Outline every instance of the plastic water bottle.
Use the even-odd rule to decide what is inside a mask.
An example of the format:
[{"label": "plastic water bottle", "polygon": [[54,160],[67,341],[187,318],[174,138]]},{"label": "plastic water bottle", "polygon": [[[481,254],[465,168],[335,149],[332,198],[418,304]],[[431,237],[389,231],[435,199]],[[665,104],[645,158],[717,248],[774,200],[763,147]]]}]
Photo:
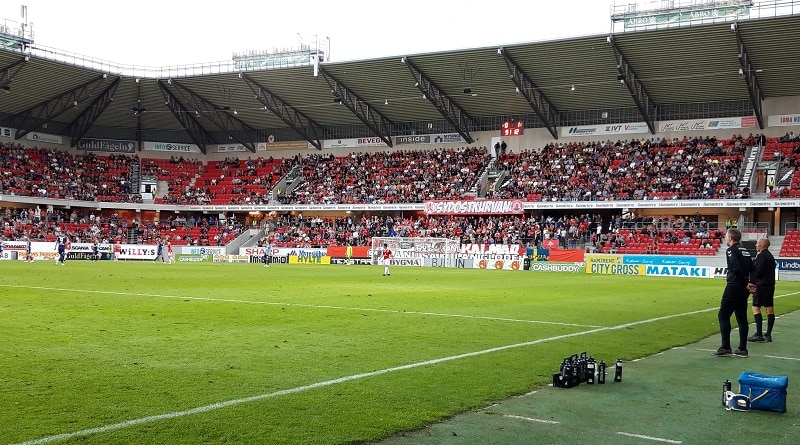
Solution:
[{"label": "plastic water bottle", "polygon": [[590,384],[594,384],[595,382],[595,377],[596,365],[594,359],[590,357],[587,363],[587,383]]},{"label": "plastic water bottle", "polygon": [[599,365],[598,366],[597,379],[597,383],[600,384],[605,384],[606,382],[606,364],[604,361],[600,361]]},{"label": "plastic water bottle", "polygon": [[726,406],[727,408],[727,394],[730,390],[731,392],[732,385],[730,380],[726,379],[723,383],[722,396],[722,406]]},{"label": "plastic water bottle", "polygon": [[615,363],[614,383],[615,382],[621,382],[622,380],[622,363],[623,363],[621,359],[618,359]]}]

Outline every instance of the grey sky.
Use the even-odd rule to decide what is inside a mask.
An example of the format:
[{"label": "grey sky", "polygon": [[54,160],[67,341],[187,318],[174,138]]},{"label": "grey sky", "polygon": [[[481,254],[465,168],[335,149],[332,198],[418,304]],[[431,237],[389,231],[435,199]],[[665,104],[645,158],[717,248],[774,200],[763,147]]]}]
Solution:
[{"label": "grey sky", "polygon": [[[313,46],[315,41],[323,51],[330,41],[330,60],[340,61],[488,46],[607,33],[611,28],[609,17],[613,0],[532,0],[520,2],[406,0],[402,1],[341,1],[303,0],[292,2],[264,1],[212,2],[139,0],[131,2],[40,0],[11,0],[0,6],[0,19],[20,21],[20,5],[25,4],[35,35],[35,44],[125,65],[160,67],[229,60],[233,52],[298,47],[301,43]],[[617,5],[630,2],[617,0]]]}]

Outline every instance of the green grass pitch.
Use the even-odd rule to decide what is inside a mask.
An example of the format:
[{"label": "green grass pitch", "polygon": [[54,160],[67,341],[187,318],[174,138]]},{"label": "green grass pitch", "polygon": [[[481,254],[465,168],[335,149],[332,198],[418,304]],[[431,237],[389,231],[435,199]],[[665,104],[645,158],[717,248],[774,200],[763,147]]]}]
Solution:
[{"label": "green grass pitch", "polygon": [[[581,274],[393,267],[391,277],[382,277],[382,266],[309,266],[199,263],[167,265],[148,262],[69,262],[63,268],[48,260],[32,263],[2,261],[0,269],[0,444],[139,444],[143,443],[332,444],[366,443],[548,384],[563,357],[584,351],[602,360],[631,359],[689,343],[718,332],[716,311],[724,284],[723,280],[604,276]],[[780,282],[777,287],[776,313],[800,309],[800,283]]]}]

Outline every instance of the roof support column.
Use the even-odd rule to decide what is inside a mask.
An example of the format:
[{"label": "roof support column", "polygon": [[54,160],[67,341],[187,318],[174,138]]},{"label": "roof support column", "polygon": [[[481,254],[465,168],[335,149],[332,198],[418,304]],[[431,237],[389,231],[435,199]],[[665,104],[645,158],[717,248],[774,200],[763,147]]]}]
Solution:
[{"label": "roof support column", "polygon": [[318,72],[326,81],[329,85],[335,101],[345,106],[381,139],[389,147],[393,146],[390,129],[393,123],[378,110],[337,79],[326,70],[320,67]]},{"label": "roof support column", "polygon": [[762,107],[763,95],[761,91],[760,85],[756,76],[757,70],[753,68],[750,57],[746,49],[740,30],[736,23],[732,23],[731,28],[736,38],[739,51],[738,58],[740,65],[739,71],[741,78],[745,81],[753,109],[759,125],[759,129],[765,129]]},{"label": "roof support column", "polygon": [[473,119],[460,105],[449,97],[428,75],[423,72],[407,57],[402,57],[401,62],[407,66],[416,80],[415,85],[434,106],[439,112],[468,143],[473,143],[474,139],[469,132]]},{"label": "roof support column", "polygon": [[558,110],[527,74],[519,65],[508,53],[504,48],[499,48],[498,52],[505,60],[509,73],[511,79],[515,84],[518,90],[523,96],[553,137],[558,140],[557,126],[560,119]]},{"label": "roof support column", "polygon": [[608,36],[607,40],[612,46],[617,63],[618,74],[617,79],[627,87],[641,115],[652,135],[656,133],[654,121],[654,117],[656,105],[640,79],[636,74],[612,36]]},{"label": "roof support column", "polygon": [[323,127],[306,115],[292,106],[287,102],[274,93],[245,74],[240,73],[240,78],[243,79],[254,94],[256,99],[260,102],[269,110],[303,137],[317,149],[321,151],[322,147],[321,140],[324,132]]}]

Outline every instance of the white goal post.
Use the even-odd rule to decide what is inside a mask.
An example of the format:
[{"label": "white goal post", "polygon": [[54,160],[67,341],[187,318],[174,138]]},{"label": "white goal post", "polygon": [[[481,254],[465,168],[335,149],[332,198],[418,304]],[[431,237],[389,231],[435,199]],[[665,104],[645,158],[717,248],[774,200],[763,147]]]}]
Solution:
[{"label": "white goal post", "polygon": [[373,237],[371,246],[370,255],[373,266],[382,264],[382,255],[384,243],[392,253],[389,265],[441,267],[455,267],[454,259],[460,251],[460,241],[446,238],[419,238],[397,237]]}]

